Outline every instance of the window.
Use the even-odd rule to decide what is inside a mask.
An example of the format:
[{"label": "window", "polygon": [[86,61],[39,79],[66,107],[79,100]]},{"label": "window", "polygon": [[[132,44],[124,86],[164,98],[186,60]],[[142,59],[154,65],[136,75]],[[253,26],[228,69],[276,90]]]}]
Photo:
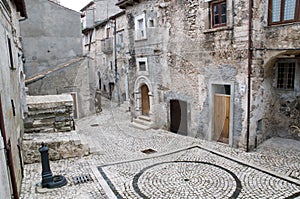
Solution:
[{"label": "window", "polygon": [[139,72],[143,72],[148,71],[147,60],[147,58],[137,58],[137,67]]},{"label": "window", "polygon": [[106,30],[106,38],[110,38],[110,34],[111,30],[109,26]]},{"label": "window", "polygon": [[292,62],[288,63],[278,63],[277,74],[277,88],[282,89],[294,89],[295,71],[296,67],[296,63],[295,62]]},{"label": "window", "polygon": [[139,64],[139,71],[146,71],[146,62],[144,61],[140,61]]},{"label": "window", "polygon": [[300,21],[300,0],[270,0],[269,3],[269,24],[278,24],[291,22]]},{"label": "window", "polygon": [[124,40],[123,31],[122,31],[118,33],[118,46],[121,47],[123,46]]},{"label": "window", "polygon": [[149,23],[148,27],[154,27],[154,20],[153,19],[149,19],[148,25]]},{"label": "window", "polygon": [[213,28],[222,26],[226,26],[227,19],[226,12],[226,1],[223,1],[214,3],[211,4],[211,8],[212,14],[211,12],[212,22],[212,26]]},{"label": "window", "polygon": [[84,45],[90,44],[89,43],[89,38],[88,33],[86,34],[84,34]]},{"label": "window", "polygon": [[136,40],[146,39],[146,29],[145,18],[145,14],[141,15],[135,18],[135,26],[136,36]]},{"label": "window", "polygon": [[14,101],[15,100],[11,99],[11,103],[13,116],[16,116],[15,107]]},{"label": "window", "polygon": [[96,40],[96,30],[94,29],[93,28],[92,33],[91,38],[92,36],[91,41],[91,42],[95,42]]},{"label": "window", "polygon": [[7,40],[9,55],[9,67],[12,69],[16,69],[14,67],[13,54],[12,49],[11,40],[7,35]]}]

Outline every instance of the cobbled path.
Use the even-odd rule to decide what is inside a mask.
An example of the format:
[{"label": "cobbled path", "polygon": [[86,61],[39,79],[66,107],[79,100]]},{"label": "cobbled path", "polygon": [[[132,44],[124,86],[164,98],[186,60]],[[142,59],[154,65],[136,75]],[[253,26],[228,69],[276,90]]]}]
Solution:
[{"label": "cobbled path", "polygon": [[[235,149],[220,143],[204,141],[190,137],[181,136],[162,130],[152,130],[143,131],[129,127],[129,113],[115,104],[103,99],[103,110],[100,114],[84,118],[76,122],[77,130],[83,141],[88,143],[93,153],[89,156],[50,162],[51,169],[54,175],[64,175],[68,181],[68,186],[51,190],[38,189],[36,185],[41,182],[41,164],[25,164],[24,177],[21,190],[21,198],[27,199],[44,198],[105,198],[219,198],[300,198],[300,142],[277,138],[273,138],[258,147],[256,151],[246,153],[240,149]],[[74,181],[74,177],[90,175],[90,181],[78,184]],[[154,153],[148,154],[141,152],[148,149],[153,149]]]}]

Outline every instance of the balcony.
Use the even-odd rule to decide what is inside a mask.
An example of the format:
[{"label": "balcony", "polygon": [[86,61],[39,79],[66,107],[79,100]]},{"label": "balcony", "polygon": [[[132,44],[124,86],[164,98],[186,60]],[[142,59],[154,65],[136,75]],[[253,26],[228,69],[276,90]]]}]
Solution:
[{"label": "balcony", "polygon": [[105,38],[107,39],[102,39],[101,42],[101,51],[106,54],[111,54],[113,51],[113,38]]}]

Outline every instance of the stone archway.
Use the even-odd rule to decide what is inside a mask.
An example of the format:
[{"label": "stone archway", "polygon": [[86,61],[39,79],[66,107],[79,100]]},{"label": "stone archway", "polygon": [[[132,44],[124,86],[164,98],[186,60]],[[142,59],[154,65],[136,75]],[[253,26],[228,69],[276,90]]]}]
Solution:
[{"label": "stone archway", "polygon": [[150,80],[146,77],[145,76],[141,76],[136,80],[135,85],[134,93],[135,97],[135,110],[137,111],[137,115],[151,116],[152,112],[153,99],[152,92],[153,91]]},{"label": "stone archway", "polygon": [[[269,59],[265,59],[264,70],[264,79],[259,88],[256,92],[253,104],[257,104],[255,110],[253,110],[253,116],[251,119],[252,122],[251,126],[259,143],[269,137],[278,136],[288,138],[293,138],[289,133],[289,129],[291,125],[298,124],[300,113],[297,108],[300,104],[299,96],[300,84],[300,62],[298,58],[300,54],[300,51],[283,51],[281,52],[269,52],[264,56]],[[282,82],[289,82],[291,77],[293,84],[283,84],[286,86],[282,86]],[[284,69],[292,66],[294,67],[294,71]]]}]

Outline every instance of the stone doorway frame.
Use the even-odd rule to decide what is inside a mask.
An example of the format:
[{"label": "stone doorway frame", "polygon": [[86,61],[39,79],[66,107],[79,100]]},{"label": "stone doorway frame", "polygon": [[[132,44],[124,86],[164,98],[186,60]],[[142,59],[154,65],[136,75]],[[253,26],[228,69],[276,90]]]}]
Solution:
[{"label": "stone doorway frame", "polygon": [[135,108],[137,115],[138,116],[142,115],[142,101],[141,97],[142,97],[141,92],[141,88],[144,84],[145,85],[148,87],[149,92],[148,93],[150,106],[149,115],[152,121],[153,109],[153,105],[154,101],[153,96],[153,88],[150,81],[147,77],[143,76],[141,76],[137,78],[135,82],[134,92]]}]

